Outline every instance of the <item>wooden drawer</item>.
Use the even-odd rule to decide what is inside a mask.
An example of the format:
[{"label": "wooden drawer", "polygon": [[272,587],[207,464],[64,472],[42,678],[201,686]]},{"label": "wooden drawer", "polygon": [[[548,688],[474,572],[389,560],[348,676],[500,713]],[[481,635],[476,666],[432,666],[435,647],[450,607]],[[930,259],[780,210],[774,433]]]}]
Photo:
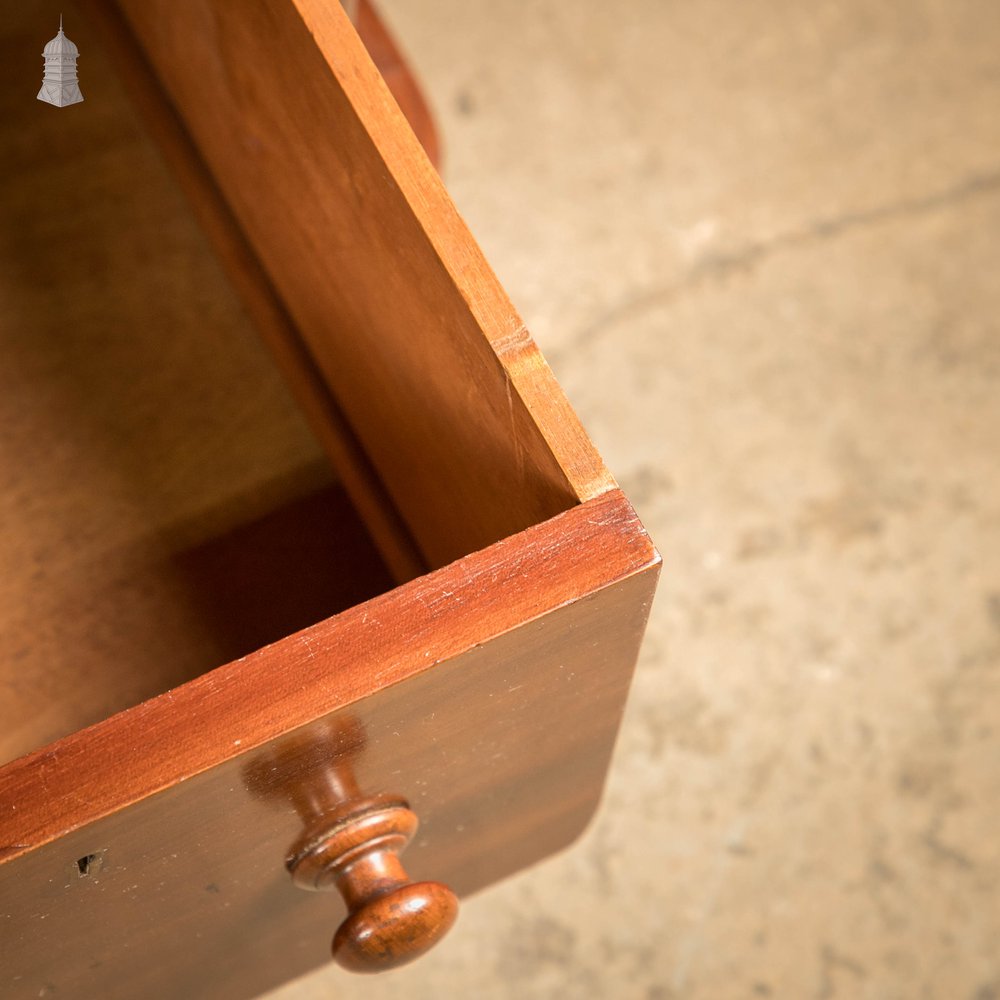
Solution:
[{"label": "wooden drawer", "polygon": [[[0,766],[0,992],[4,997],[249,998],[329,959],[330,936],[347,912],[339,894],[302,892],[284,868],[303,832],[354,799],[404,798],[421,825],[402,858],[411,878],[445,883],[462,897],[571,843],[596,809],[660,563],[643,527],[597,456],[339,5],[317,1],[93,0],[67,12],[67,31],[80,46],[83,105],[18,109],[23,94],[6,80],[0,345],[3,683]],[[36,49],[55,29],[43,4],[26,4],[4,29],[7,73],[39,72]],[[128,111],[126,92],[170,165],[169,175]],[[270,354],[246,330],[249,315]]]}]

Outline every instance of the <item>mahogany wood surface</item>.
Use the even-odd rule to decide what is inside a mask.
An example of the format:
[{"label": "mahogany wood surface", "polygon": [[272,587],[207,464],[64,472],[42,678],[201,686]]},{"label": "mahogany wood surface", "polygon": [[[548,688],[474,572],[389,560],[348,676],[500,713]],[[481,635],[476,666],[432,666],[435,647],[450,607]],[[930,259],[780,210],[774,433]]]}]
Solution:
[{"label": "mahogany wood surface", "polygon": [[287,864],[297,885],[303,885],[303,869],[307,870],[308,889],[338,889],[349,912],[336,931],[330,948],[339,965],[352,972],[375,973],[397,968],[423,955],[446,935],[458,915],[458,900],[450,888],[438,882],[415,882],[410,879],[399,856],[418,829],[419,821],[406,802],[385,794],[342,803],[305,832],[294,855]]},{"label": "mahogany wood surface", "polygon": [[[142,55],[132,33],[113,0],[80,0],[80,7],[99,37],[108,59],[142,121],[135,121],[135,132],[147,132],[157,144],[200,225],[286,381],[397,582],[413,578],[427,568],[415,544],[282,303],[185,128]],[[358,4],[359,29],[382,74],[386,74],[393,92],[432,159],[436,158],[439,143],[426,104],[390,36],[369,3]],[[116,87],[100,57],[96,69],[105,90]],[[95,74],[94,49],[88,45],[88,76]]]},{"label": "mahogany wood surface", "polygon": [[420,824],[405,800],[391,794],[365,795],[359,786],[354,767],[366,744],[363,726],[356,717],[341,715],[328,727],[311,726],[275,743],[269,750],[255,755],[245,781],[263,798],[292,804],[302,824],[302,832],[286,854],[286,866],[295,884],[307,891],[340,891],[349,913],[335,934],[331,948],[334,958],[348,970],[368,973],[384,971],[412,961],[438,943],[456,921],[458,901],[451,889],[439,883],[413,883],[399,859]]},{"label": "mahogany wood surface", "polygon": [[[364,732],[365,750],[351,765],[364,794],[402,796],[421,824],[406,854],[406,871],[419,883],[442,881],[462,896],[518,870],[572,841],[598,802],[660,559],[633,512],[608,475],[338,5],[314,0],[122,0],[120,7],[143,58],[121,61],[229,270],[332,454],[342,447],[365,520],[386,512],[383,549],[403,554],[397,576],[429,564],[434,570],[299,630],[286,619],[270,635],[225,637],[260,648],[0,768],[0,995],[243,1000],[327,960],[330,931],[347,913],[336,895],[301,892],[283,869],[288,850],[302,831],[296,804],[266,795],[261,767],[292,734],[308,745],[346,715]],[[220,614],[202,583],[178,595],[182,615],[212,621],[212,663],[226,657],[213,629],[240,620],[224,603],[237,580],[266,577],[242,531],[271,533],[333,485],[314,459],[291,465],[266,412],[254,417],[271,452],[250,458],[243,478],[229,474],[243,412],[280,389],[231,391],[218,370],[201,386],[205,355],[244,349],[215,340],[216,293],[192,294],[201,261],[179,237],[159,289],[185,313],[196,303],[213,322],[179,327],[155,297],[143,323],[90,321],[105,260],[84,261],[76,286],[25,264],[22,244],[1,247],[15,263],[2,318],[20,320],[37,308],[45,323],[13,332],[11,392],[32,392],[31,419],[11,406],[16,478],[4,499],[30,518],[3,542],[41,576],[15,593],[60,601],[52,621],[76,622],[81,608],[59,596],[62,580],[111,566],[118,590],[92,596],[85,642],[57,641],[66,669],[40,675],[53,693],[93,683],[97,664],[159,690],[175,682],[142,664],[143,637],[167,654],[199,633],[186,618],[137,631],[123,604],[157,587],[120,575],[113,562],[135,538],[155,543],[149,563],[224,586]],[[9,200],[7,229],[40,253],[46,235],[78,232],[98,223],[136,148],[109,104],[92,100],[83,74],[84,105],[42,111],[98,128],[80,203],[40,230]],[[31,194],[72,189],[74,140],[56,136],[52,169],[38,168],[36,133],[4,149],[6,175]],[[105,412],[121,396],[168,426],[176,394],[176,419],[194,434],[153,433]],[[70,305],[69,363],[46,353],[59,338],[45,299],[62,294]],[[112,267],[130,274],[150,259],[124,221],[111,230],[131,256]],[[146,335],[183,367],[120,357]],[[85,658],[83,646],[108,635],[127,635],[136,649]],[[45,622],[30,608],[20,650],[45,649]],[[236,400],[236,422],[217,445],[205,431]],[[37,511],[55,528],[55,543],[31,551]],[[110,342],[111,374],[99,374],[94,339]],[[15,665],[0,679],[12,689],[33,674]],[[107,37],[129,42],[123,22],[110,20]],[[131,456],[104,461],[131,439]],[[10,20],[21,31],[35,9]],[[260,358],[238,369],[270,371]],[[364,893],[346,885],[349,905]]]},{"label": "mahogany wood surface", "polygon": [[349,422],[430,566],[439,566],[553,515],[614,485],[528,334],[475,244],[339,4],[316,0],[213,2],[209,0],[120,0],[120,7]]},{"label": "mahogany wood surface", "polygon": [[[398,582],[425,570],[419,554],[191,143],[112,4],[66,4],[66,22],[83,53],[87,101],[66,115],[24,98],[20,84],[39,74],[41,44],[54,32],[50,4],[26,2],[0,25],[4,111],[0,125],[0,538],[0,628],[8,650],[0,659],[0,761],[9,760],[392,585],[365,533],[328,472],[188,209],[190,204],[350,495]],[[393,44],[369,6],[361,6],[362,26],[430,144],[436,141],[424,106]],[[166,173],[146,133],[151,131],[166,155],[174,177]]]},{"label": "mahogany wood surface", "polygon": [[294,807],[266,801],[254,786],[254,758],[303,725],[328,729],[331,715],[348,710],[364,729],[368,747],[354,768],[361,788],[405,796],[422,825],[405,858],[413,879],[442,881],[465,895],[564,846],[580,832],[597,803],[658,570],[656,552],[622,495],[613,491],[90,728],[0,769],[0,841],[8,861],[0,866],[0,993],[19,1000],[49,989],[53,995],[220,999],[249,997],[327,960],[330,927],[343,917],[342,904],[327,894],[302,892],[289,881],[282,862],[301,825]]},{"label": "mahogany wood surface", "polygon": [[0,22],[0,763],[59,738],[393,585],[356,514],[333,480],[328,464],[160,158],[144,132],[86,19],[69,3],[64,10],[67,31],[81,48],[85,101],[70,108],[53,108],[24,90],[41,73],[41,48],[59,26],[50,4],[24,0]]}]

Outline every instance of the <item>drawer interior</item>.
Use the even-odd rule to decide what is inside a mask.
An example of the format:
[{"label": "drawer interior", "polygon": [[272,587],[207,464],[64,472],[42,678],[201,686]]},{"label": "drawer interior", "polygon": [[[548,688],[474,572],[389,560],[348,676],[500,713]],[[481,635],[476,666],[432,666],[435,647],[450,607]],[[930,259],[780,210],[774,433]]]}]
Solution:
[{"label": "drawer interior", "polygon": [[543,522],[615,487],[338,4],[225,5],[199,0],[83,0],[63,6],[67,34],[79,46],[83,103],[60,109],[32,99],[41,81],[41,48],[57,29],[49,3],[26,0],[0,24],[0,568],[1,761],[25,753],[386,590]]},{"label": "drawer interior", "polygon": [[80,46],[84,104],[59,109],[33,99],[42,74],[39,52],[56,27],[37,4],[24,4],[3,25],[0,126],[0,653],[0,763],[74,731],[389,588],[393,581],[179,191],[84,19],[66,10],[66,32]]}]

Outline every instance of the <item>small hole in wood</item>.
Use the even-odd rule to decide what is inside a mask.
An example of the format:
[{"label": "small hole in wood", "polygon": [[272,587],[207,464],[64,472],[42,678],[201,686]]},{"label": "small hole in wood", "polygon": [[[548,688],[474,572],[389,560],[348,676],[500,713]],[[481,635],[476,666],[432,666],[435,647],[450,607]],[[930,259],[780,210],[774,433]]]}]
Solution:
[{"label": "small hole in wood", "polygon": [[99,852],[82,856],[76,862],[77,869],[80,877],[87,877],[100,871],[103,865],[103,854]]}]

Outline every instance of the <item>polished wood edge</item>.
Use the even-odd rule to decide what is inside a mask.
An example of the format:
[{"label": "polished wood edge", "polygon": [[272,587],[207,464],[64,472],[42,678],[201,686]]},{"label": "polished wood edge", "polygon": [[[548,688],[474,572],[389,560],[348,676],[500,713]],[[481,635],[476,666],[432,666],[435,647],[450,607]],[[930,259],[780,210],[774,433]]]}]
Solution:
[{"label": "polished wood edge", "polygon": [[351,44],[352,27],[340,4],[316,0],[291,0],[334,76],[363,121],[387,169],[419,221],[429,241],[495,353],[507,379],[509,393],[519,397],[538,426],[572,493],[582,501],[617,487],[510,300],[455,207],[440,178],[410,129],[400,127],[399,111],[373,61],[357,57],[360,47]]},{"label": "polished wood edge", "polygon": [[227,274],[330,461],[396,582],[403,582],[425,573],[428,567],[408,529],[311,354],[177,112],[146,59],[128,23],[113,0],[80,0],[80,5],[100,35],[109,58],[120,77]]},{"label": "polished wood edge", "polygon": [[388,687],[558,608],[642,572],[658,570],[660,558],[625,495],[616,490],[601,496],[178,687],[0,768],[0,862],[8,861],[98,819]]}]

